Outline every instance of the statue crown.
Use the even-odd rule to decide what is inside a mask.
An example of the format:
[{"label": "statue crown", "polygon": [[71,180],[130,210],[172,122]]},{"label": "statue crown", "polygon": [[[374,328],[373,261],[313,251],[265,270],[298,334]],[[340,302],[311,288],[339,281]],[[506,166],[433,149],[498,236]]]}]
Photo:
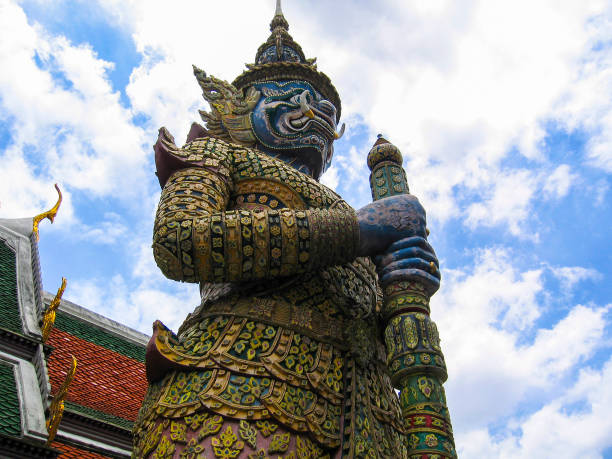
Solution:
[{"label": "statue crown", "polygon": [[240,91],[254,84],[267,81],[290,80],[303,80],[311,83],[328,100],[333,103],[337,110],[337,122],[340,118],[341,110],[340,97],[328,76],[317,70],[316,58],[306,58],[301,46],[288,34],[289,24],[283,14],[280,0],[277,0],[275,13],[270,24],[271,33],[267,40],[258,48],[254,64],[246,64],[247,70],[237,77],[232,84]]}]

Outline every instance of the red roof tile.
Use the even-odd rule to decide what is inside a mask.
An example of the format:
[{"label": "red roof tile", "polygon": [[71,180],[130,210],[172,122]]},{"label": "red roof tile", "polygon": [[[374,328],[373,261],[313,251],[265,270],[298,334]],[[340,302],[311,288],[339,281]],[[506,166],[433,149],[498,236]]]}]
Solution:
[{"label": "red roof tile", "polygon": [[77,358],[77,368],[74,380],[70,386],[68,392],[67,400],[84,406],[132,421],[135,420],[145,394],[147,386],[144,363],[138,361],[85,340],[59,329],[54,328],[47,343],[55,348],[48,359],[49,377],[52,389],[50,393],[55,394],[65,379],[67,371],[71,364],[71,354]]},{"label": "red roof tile", "polygon": [[73,446],[58,442],[52,442],[51,447],[61,451],[58,457],[64,459],[113,459],[108,456],[103,455],[89,451]]}]

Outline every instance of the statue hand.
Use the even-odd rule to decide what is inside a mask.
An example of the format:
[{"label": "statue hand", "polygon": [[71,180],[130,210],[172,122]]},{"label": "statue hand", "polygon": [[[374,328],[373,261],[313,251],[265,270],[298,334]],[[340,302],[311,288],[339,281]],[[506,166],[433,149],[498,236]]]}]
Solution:
[{"label": "statue hand", "polygon": [[393,243],[383,254],[374,258],[378,269],[380,283],[383,287],[395,281],[404,280],[414,280],[423,283],[429,294],[432,295],[439,289],[440,283],[440,278],[439,263],[434,251],[430,244],[423,237],[417,236],[412,236]]},{"label": "statue hand", "polygon": [[365,206],[357,211],[360,233],[360,247],[357,256],[373,256],[381,254],[394,242],[412,236],[419,236],[424,238],[426,234],[426,228],[425,211],[416,197],[407,194],[393,196],[381,199]]}]

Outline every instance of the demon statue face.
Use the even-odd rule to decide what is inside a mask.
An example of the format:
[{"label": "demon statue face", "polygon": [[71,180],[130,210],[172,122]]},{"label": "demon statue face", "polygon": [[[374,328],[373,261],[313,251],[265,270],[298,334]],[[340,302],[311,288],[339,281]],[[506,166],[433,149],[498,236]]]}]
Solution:
[{"label": "demon statue face", "polygon": [[314,177],[318,177],[330,165],[333,152],[333,141],[342,134],[336,133],[336,109],[332,103],[324,98],[309,82],[291,80],[289,81],[272,81],[254,84],[254,87],[261,95],[250,116],[252,128],[258,143],[265,150],[295,159],[298,163],[307,167]]},{"label": "demon statue face", "polygon": [[211,112],[200,112],[208,130],[212,135],[228,141],[258,148],[272,155],[277,156],[291,163],[297,168],[317,178],[327,169],[331,162],[333,151],[333,141],[341,136],[344,130],[344,124],[338,134],[336,130],[337,110],[333,103],[325,99],[313,85],[305,81],[291,80],[268,81],[255,83],[241,92],[232,85],[207,74],[203,71],[194,67],[194,72],[203,91],[203,95],[211,107]]}]

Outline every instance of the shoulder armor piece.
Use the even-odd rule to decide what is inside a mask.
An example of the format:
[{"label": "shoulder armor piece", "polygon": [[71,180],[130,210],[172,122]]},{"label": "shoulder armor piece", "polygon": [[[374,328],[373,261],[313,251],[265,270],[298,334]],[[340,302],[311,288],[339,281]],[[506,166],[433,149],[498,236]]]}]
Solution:
[{"label": "shoulder armor piece", "polygon": [[[162,189],[172,174],[178,170],[191,167],[206,167],[216,169],[226,175],[229,158],[230,146],[226,143],[209,136],[207,131],[195,123],[193,124],[187,139],[188,143],[180,148],[176,145],[173,137],[165,127],[160,128],[158,138],[153,148],[155,152],[156,174]],[[219,144],[225,148],[216,148],[216,144]]]}]

